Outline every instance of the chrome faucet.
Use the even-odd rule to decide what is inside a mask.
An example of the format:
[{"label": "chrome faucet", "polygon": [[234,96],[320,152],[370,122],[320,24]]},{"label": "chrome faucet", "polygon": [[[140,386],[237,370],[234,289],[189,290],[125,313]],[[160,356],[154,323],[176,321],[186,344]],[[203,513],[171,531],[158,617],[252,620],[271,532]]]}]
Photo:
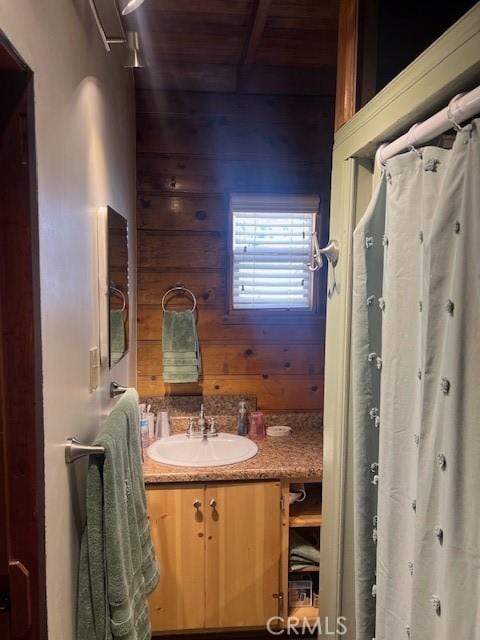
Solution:
[{"label": "chrome faucet", "polygon": [[196,431],[195,430],[192,417],[189,417],[188,420],[187,430],[186,433],[187,437],[195,437],[194,432]]},{"label": "chrome faucet", "polygon": [[186,434],[188,438],[201,438],[205,441],[212,437],[216,437],[218,434],[215,424],[214,418],[205,418],[204,407],[202,402],[200,410],[200,414],[197,425],[195,426],[193,418],[189,417],[188,420],[188,424]]},{"label": "chrome faucet", "polygon": [[202,431],[203,436],[203,440],[208,440],[208,438],[219,436],[215,425],[215,421],[213,417],[212,416],[205,424]]},{"label": "chrome faucet", "polygon": [[200,432],[204,435],[206,423],[205,418],[204,409],[204,405],[205,404],[201,403],[199,420],[198,421],[198,428]]}]

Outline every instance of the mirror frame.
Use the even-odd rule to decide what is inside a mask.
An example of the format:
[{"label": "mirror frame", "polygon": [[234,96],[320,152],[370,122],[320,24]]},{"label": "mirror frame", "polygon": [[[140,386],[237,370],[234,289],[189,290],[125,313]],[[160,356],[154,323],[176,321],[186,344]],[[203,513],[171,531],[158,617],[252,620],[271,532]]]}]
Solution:
[{"label": "mirror frame", "polygon": [[[130,272],[128,242],[129,234],[129,226],[126,217],[121,214],[112,207],[107,205],[106,228],[106,240],[107,276],[107,295],[108,303],[107,307],[108,315],[108,365],[110,370],[115,366],[129,353],[130,347],[129,331],[130,327]],[[125,323],[125,349],[121,357],[112,363],[111,332],[110,316],[113,308],[111,303],[112,297],[111,289],[112,285],[117,287],[125,297],[125,310],[126,314]],[[111,231],[115,228],[112,224],[112,220],[116,220],[119,224],[118,228],[124,225],[126,246],[126,292],[122,288],[112,277],[110,260],[112,255],[112,236]]]}]

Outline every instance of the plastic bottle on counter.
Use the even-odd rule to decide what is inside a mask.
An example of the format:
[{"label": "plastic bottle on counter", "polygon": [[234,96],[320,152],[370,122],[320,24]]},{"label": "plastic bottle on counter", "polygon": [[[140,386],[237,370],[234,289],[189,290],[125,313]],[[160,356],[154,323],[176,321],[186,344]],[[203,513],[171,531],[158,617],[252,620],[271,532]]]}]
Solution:
[{"label": "plastic bottle on counter", "polygon": [[246,402],[244,399],[239,402],[239,408],[238,425],[237,429],[238,435],[245,436],[248,434],[248,420]]},{"label": "plastic bottle on counter", "polygon": [[149,424],[148,423],[148,415],[146,411],[142,411],[140,415],[140,441],[142,445],[142,450],[150,444],[150,437],[148,431]]}]

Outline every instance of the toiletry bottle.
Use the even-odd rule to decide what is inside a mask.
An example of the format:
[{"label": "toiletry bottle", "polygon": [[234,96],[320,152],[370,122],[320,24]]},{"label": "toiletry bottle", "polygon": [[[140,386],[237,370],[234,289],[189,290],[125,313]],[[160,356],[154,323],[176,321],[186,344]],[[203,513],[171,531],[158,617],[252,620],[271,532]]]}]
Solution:
[{"label": "toiletry bottle", "polygon": [[204,405],[202,402],[200,410],[200,416],[198,422],[198,428],[201,434],[202,433],[204,432],[206,422],[205,419]]},{"label": "toiletry bottle", "polygon": [[151,406],[150,404],[147,406],[146,413],[148,421],[148,434],[149,442],[153,441],[155,434],[155,415],[151,410]]},{"label": "toiletry bottle", "polygon": [[148,414],[142,411],[140,421],[140,434],[141,444],[142,448],[147,448],[150,442],[149,431],[149,423]]},{"label": "toiletry bottle", "polygon": [[238,429],[237,430],[239,435],[246,436],[248,432],[248,423],[247,414],[246,401],[242,400],[239,403]]}]

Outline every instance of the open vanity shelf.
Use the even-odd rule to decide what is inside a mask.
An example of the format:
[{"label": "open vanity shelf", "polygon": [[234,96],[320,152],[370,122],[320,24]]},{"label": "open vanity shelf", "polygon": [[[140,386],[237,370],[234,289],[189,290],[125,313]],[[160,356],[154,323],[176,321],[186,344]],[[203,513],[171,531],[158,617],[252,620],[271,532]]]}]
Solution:
[{"label": "open vanity shelf", "polygon": [[314,483],[305,483],[307,494],[305,501],[292,504],[289,510],[289,528],[316,527],[321,527],[322,523],[322,516],[321,512],[322,508],[321,499],[321,485]]},{"label": "open vanity shelf", "polygon": [[289,600],[289,579],[301,580],[308,577],[312,579],[314,592],[318,593],[320,577],[320,567],[316,565],[311,565],[294,570],[290,570],[289,554],[292,530],[295,530],[317,540],[320,545],[322,521],[322,483],[308,481],[300,481],[305,487],[307,495],[304,501],[289,504],[289,496],[292,485],[296,487],[299,483],[285,482],[282,486],[284,510],[283,525],[283,555],[284,559],[282,572],[284,600],[284,619],[290,619],[290,625],[295,617],[299,622],[300,627],[305,619],[312,623],[319,615],[318,606],[293,606]]}]

